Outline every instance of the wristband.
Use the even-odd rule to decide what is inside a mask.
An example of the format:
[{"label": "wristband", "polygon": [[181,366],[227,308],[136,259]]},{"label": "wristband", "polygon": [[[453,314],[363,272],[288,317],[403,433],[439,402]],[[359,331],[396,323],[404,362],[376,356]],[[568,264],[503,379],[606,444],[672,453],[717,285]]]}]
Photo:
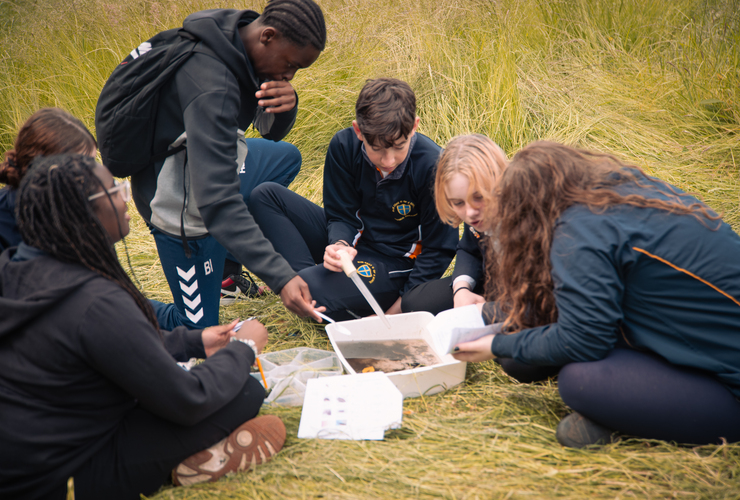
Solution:
[{"label": "wristband", "polygon": [[469,288],[464,286],[461,286],[461,287],[455,290],[452,295],[454,297],[460,291],[464,289],[464,290],[473,291]]},{"label": "wristband", "polygon": [[339,240],[334,243],[335,244],[337,244],[342,245],[347,247],[351,247],[350,246],[349,244],[342,240]]},{"label": "wristband", "polygon": [[241,342],[247,345],[254,351],[256,357],[257,353],[257,349],[256,344],[253,339],[243,339],[233,336],[235,337],[231,337],[230,342],[234,342],[236,341]]}]

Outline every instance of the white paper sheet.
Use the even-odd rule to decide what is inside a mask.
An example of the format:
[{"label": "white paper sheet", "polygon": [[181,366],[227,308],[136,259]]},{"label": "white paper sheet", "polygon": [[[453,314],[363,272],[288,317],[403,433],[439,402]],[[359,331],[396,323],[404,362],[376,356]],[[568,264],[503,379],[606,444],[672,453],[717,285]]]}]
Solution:
[{"label": "white paper sheet", "polygon": [[382,371],[364,374],[348,375],[308,380],[297,438],[341,439],[352,440],[382,440],[386,430],[400,427],[402,423],[403,397],[401,393]]},{"label": "white paper sheet", "polygon": [[436,315],[434,319],[425,326],[434,342],[436,350],[441,353],[450,353],[455,344],[459,343],[458,338],[467,332],[485,327],[481,314],[476,305],[471,305],[443,311]]}]

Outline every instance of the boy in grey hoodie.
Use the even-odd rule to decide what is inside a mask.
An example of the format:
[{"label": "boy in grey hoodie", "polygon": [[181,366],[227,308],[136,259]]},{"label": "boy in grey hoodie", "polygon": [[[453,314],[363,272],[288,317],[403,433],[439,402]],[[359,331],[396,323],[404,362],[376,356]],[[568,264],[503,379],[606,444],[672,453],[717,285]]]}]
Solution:
[{"label": "boy in grey hoodie", "polygon": [[162,328],[172,328],[179,325],[200,328],[218,323],[218,310],[224,261],[227,251],[266,282],[290,310],[302,316],[314,315],[309,288],[264,237],[248,211],[243,194],[262,182],[273,181],[287,186],[297,174],[294,161],[286,163],[284,159],[298,152],[293,146],[259,139],[244,140],[244,132],[252,123],[266,140],[279,141],[289,132],[296,118],[298,98],[290,83],[297,70],[312,65],[325,46],[326,34],[322,11],[312,0],[272,0],[261,15],[255,12],[218,9],[194,13],[185,19],[183,27],[200,41],[190,57],[161,89],[152,150],[159,151],[185,143],[186,149],[133,175],[131,180],[137,208],[150,227],[155,239],[164,271],[173,294],[174,305],[154,304]]}]

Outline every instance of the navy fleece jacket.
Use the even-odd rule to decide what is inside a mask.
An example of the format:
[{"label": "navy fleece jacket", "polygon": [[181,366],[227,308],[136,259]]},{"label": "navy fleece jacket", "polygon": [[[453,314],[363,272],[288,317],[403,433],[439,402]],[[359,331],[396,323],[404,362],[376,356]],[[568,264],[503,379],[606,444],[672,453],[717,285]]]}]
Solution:
[{"label": "navy fleece jacket", "polygon": [[[568,363],[603,359],[621,337],[633,348],[657,353],[672,364],[705,370],[716,375],[736,396],[740,398],[740,237],[724,222],[698,219],[690,215],[675,215],[659,209],[618,205],[596,214],[583,205],[573,205],[565,211],[556,223],[550,255],[558,315],[558,322],[506,335],[496,335],[492,343],[493,354],[531,364],[560,366]],[[651,179],[645,179],[654,189],[638,187],[633,183],[616,188],[622,194],[637,193],[650,198],[668,199],[672,188]],[[681,199],[687,204],[699,202],[694,197],[686,196]]]},{"label": "navy fleece jacket", "polygon": [[376,253],[396,259],[405,258],[404,266],[413,265],[410,275],[400,294],[418,284],[441,277],[453,258],[458,238],[458,230],[440,222],[434,205],[433,188],[435,166],[441,151],[440,147],[429,138],[418,133],[414,135],[406,160],[384,179],[362,153],[362,144],[351,127],[337,133],[330,143],[325,162],[323,197],[330,244],[341,239],[359,248],[365,247]]}]

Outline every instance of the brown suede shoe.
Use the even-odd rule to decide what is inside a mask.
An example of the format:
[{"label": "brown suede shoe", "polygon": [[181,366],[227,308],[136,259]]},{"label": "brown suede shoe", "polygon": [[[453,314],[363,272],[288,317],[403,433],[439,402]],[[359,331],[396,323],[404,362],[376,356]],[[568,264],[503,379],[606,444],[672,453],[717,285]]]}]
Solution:
[{"label": "brown suede shoe", "polygon": [[230,472],[240,471],[254,467],[269,460],[281,450],[286,438],[286,429],[280,418],[274,415],[266,415],[247,421],[232,432],[229,436],[210,447],[195,454],[185,460],[173,470],[172,477],[174,485],[185,486],[207,481],[213,482]]}]

